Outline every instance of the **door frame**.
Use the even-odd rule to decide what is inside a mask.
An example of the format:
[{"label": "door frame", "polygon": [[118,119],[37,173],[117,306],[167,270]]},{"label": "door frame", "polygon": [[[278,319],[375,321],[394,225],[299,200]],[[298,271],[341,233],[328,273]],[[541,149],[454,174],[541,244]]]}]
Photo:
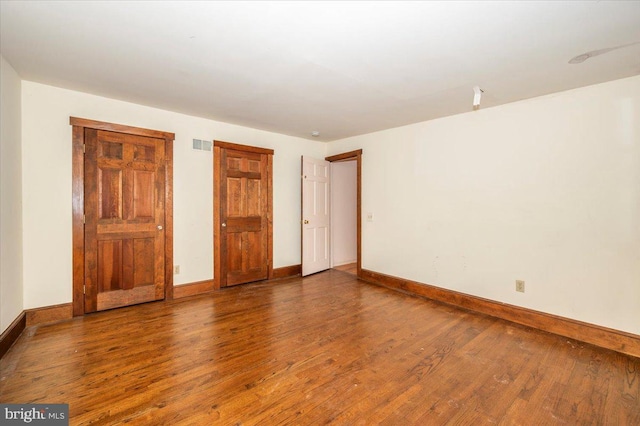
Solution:
[{"label": "door frame", "polygon": [[267,156],[267,251],[266,255],[268,264],[268,280],[273,279],[273,170],[273,158],[274,150],[270,149],[238,144],[224,141],[213,140],[213,215],[213,283],[214,289],[218,290],[223,286],[221,274],[222,268],[222,264],[221,241],[220,237],[221,229],[221,183],[221,149],[227,149],[268,155]]},{"label": "door frame", "polygon": [[72,128],[72,245],[73,249],[72,262],[72,296],[73,316],[81,316],[85,315],[84,296],[85,270],[84,193],[84,145],[85,129],[94,129],[162,139],[165,141],[165,215],[164,222],[165,240],[164,244],[165,270],[165,279],[164,294],[165,300],[173,299],[173,143],[175,139],[175,134],[166,132],[86,119],[74,117],[70,117],[70,124]]},{"label": "door frame", "polygon": [[357,190],[356,201],[357,227],[356,231],[357,235],[357,277],[362,279],[362,246],[361,242],[362,238],[362,213],[361,209],[362,179],[362,156],[363,150],[360,149],[331,156],[325,157],[325,160],[330,162],[351,161],[357,161]]}]

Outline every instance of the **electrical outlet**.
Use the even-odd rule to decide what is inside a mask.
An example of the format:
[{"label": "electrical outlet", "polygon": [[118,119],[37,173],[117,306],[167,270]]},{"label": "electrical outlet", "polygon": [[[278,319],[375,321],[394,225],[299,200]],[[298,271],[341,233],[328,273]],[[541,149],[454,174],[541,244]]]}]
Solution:
[{"label": "electrical outlet", "polygon": [[174,274],[180,274],[180,267],[179,265],[175,265],[174,268]]},{"label": "electrical outlet", "polygon": [[525,291],[525,281],[521,280],[516,280],[516,291],[524,293]]}]

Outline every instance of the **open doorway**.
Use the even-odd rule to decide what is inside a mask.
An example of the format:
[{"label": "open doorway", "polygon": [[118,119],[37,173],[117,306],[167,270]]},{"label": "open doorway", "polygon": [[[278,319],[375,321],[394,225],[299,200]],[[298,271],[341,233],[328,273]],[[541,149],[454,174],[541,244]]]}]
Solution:
[{"label": "open doorway", "polygon": [[330,167],[332,187],[331,186],[331,268],[357,276],[357,162],[354,158],[349,160],[331,162]]},{"label": "open doorway", "polygon": [[331,163],[344,162],[354,162],[356,175],[355,202],[355,210],[356,256],[355,267],[356,275],[360,278],[362,269],[361,254],[361,186],[362,149],[328,157],[323,161],[302,157],[302,239],[301,243],[302,255],[302,276],[307,275],[333,267],[331,230],[331,219],[327,220],[327,216],[331,217],[331,209],[327,208],[330,204],[331,174],[327,172]]}]

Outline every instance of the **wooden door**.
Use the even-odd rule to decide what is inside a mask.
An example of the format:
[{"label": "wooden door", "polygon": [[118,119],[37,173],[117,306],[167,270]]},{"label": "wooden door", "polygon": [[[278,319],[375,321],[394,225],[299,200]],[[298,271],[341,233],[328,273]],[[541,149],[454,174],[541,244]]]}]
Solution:
[{"label": "wooden door", "polygon": [[214,156],[218,156],[220,179],[218,190],[219,194],[219,227],[217,232],[219,236],[219,247],[213,248],[219,250],[219,286],[223,287],[268,279],[272,269],[270,251],[270,206],[271,202],[270,179],[271,151],[231,144],[216,142]]},{"label": "wooden door", "polygon": [[330,165],[328,161],[311,158],[307,156],[302,156],[302,277],[331,268],[330,233]]},{"label": "wooden door", "polygon": [[165,273],[165,169],[165,139],[86,128],[84,137],[85,143],[84,177],[85,246],[85,313],[156,300],[164,299]]}]

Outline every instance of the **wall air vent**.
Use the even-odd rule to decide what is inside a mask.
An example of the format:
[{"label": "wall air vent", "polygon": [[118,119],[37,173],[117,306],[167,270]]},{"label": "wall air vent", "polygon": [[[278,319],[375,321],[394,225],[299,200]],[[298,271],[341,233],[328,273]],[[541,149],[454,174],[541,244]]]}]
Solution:
[{"label": "wall air vent", "polygon": [[199,150],[212,152],[212,141],[208,140],[200,139],[193,139],[193,144],[192,146],[194,150]]}]

